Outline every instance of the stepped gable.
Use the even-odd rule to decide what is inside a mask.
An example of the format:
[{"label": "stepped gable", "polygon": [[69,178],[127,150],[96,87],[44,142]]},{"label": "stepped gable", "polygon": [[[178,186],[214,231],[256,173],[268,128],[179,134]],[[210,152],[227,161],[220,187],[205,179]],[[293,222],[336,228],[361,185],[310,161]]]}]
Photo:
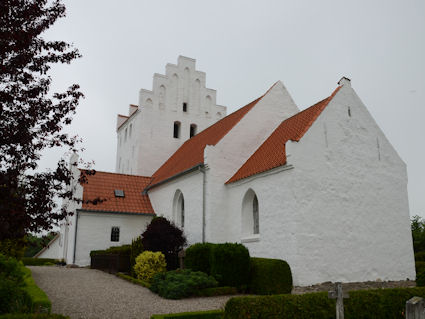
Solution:
[{"label": "stepped gable", "polygon": [[[87,183],[83,185],[83,200],[82,209],[91,211],[124,213],[145,214],[155,214],[150,201],[148,195],[142,195],[142,191],[151,181],[150,177],[112,173],[97,171],[94,175],[87,176]],[[89,203],[84,203],[88,200],[94,200],[95,198],[106,199],[105,201],[97,204]],[[124,197],[119,197],[115,196],[115,190],[120,190],[124,192]]]},{"label": "stepped gable", "polygon": [[302,111],[283,121],[254,153],[241,167],[225,184],[228,184],[259,173],[264,172],[269,170],[286,164],[286,153],[285,149],[286,143],[289,140],[298,142],[304,135],[336,94],[341,87],[340,85],[329,97]]}]

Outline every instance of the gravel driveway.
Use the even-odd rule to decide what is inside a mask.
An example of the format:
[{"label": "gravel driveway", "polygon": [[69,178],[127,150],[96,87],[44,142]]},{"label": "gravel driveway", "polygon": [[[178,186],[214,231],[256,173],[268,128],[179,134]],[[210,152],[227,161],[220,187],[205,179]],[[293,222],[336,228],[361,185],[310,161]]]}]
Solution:
[{"label": "gravel driveway", "polygon": [[33,277],[38,286],[45,291],[52,303],[52,312],[67,315],[72,319],[83,318],[149,318],[153,314],[171,313],[191,311],[221,309],[231,296],[206,297],[177,300],[168,300],[160,297],[141,286],[133,284],[115,276],[98,270],[82,268],[68,268],[53,266],[31,266]]}]

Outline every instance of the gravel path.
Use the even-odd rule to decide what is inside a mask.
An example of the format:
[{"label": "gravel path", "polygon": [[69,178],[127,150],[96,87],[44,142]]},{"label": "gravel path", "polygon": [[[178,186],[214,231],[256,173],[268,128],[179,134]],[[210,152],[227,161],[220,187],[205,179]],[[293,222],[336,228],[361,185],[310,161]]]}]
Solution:
[{"label": "gravel path", "polygon": [[110,274],[97,270],[82,268],[69,268],[50,266],[31,266],[33,277],[38,286],[45,291],[52,303],[52,312],[67,315],[72,319],[83,318],[118,318],[122,319],[131,318],[150,318],[151,314],[156,314],[217,309],[224,308],[225,303],[232,296],[226,296],[195,298],[172,300],[163,299],[142,286],[136,285]]}]

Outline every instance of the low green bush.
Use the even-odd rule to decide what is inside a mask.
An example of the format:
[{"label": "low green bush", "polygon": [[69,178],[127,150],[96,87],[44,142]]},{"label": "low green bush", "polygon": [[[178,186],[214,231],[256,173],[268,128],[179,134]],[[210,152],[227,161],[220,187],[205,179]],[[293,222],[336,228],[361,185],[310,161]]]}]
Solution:
[{"label": "low green bush", "polygon": [[223,311],[221,310],[209,310],[211,311],[207,311],[187,312],[183,313],[161,314],[156,314],[151,316],[151,319],[219,319],[223,318]]},{"label": "low green bush", "polygon": [[137,256],[139,256],[144,250],[141,236],[138,237],[132,240],[132,242],[130,250],[130,274],[134,277],[136,277],[136,275],[134,271],[134,266],[136,262],[135,260]]},{"label": "low green bush", "polygon": [[60,263],[60,260],[47,258],[38,258],[28,257],[24,257],[20,260],[22,261],[24,265],[29,266],[37,266],[50,265],[54,265]]},{"label": "low green bush", "polygon": [[155,274],[167,271],[166,270],[166,263],[164,253],[160,252],[145,251],[136,258],[136,262],[134,266],[134,271],[138,279],[148,282],[152,282],[151,281]]},{"label": "low green bush", "polygon": [[415,261],[424,261],[425,263],[425,251],[423,251],[415,253],[414,258],[415,256]]},{"label": "low green bush", "polygon": [[149,288],[150,287],[150,283],[133,277],[119,272],[115,274],[117,276],[128,281],[132,282],[132,283],[140,285],[144,287]]},{"label": "low green bush", "polygon": [[215,244],[209,243],[198,243],[189,247],[186,251],[186,255],[184,260],[185,268],[191,269],[195,271],[201,271],[207,274],[211,275],[211,262],[212,250]]},{"label": "low green bush", "polygon": [[424,287],[425,285],[425,271],[420,272],[422,273],[417,273],[416,276],[416,285],[419,287]]},{"label": "low green bush", "polygon": [[415,264],[416,273],[421,273],[425,271],[425,262],[423,261],[416,261]]},{"label": "low green bush", "polygon": [[25,276],[24,267],[14,258],[5,256],[0,253],[0,314],[15,312],[22,312],[29,311],[28,306],[28,296],[23,289],[25,285]]},{"label": "low green bush", "polygon": [[25,272],[24,281],[25,285],[24,285],[23,289],[29,297],[29,307],[31,312],[40,313],[50,313],[51,309],[51,303],[45,292],[36,285],[32,276],[30,269],[24,267],[24,274]]},{"label": "low green bush", "polygon": [[179,299],[191,296],[196,293],[196,291],[203,289],[217,286],[217,282],[213,277],[201,272],[196,272],[189,269],[185,269],[181,270],[177,270],[156,274],[153,278],[150,289],[153,292],[167,299]]},{"label": "low green bush", "polygon": [[[296,319],[313,318],[322,319],[335,318],[335,300],[328,298],[327,292],[322,292],[299,295],[282,295],[239,297],[232,298],[226,303],[224,319],[243,319],[248,318],[253,319],[266,318],[270,319],[285,318],[292,318]],[[425,288],[397,288],[393,289],[383,289],[356,291],[351,291],[349,299],[344,300],[345,319],[366,319],[373,318],[378,319],[397,318],[404,319],[405,302],[414,296],[425,297]]]},{"label": "low green bush", "polygon": [[16,313],[14,314],[8,314],[0,315],[0,319],[69,319],[69,317],[67,316],[62,315],[58,314],[50,314],[30,313]]},{"label": "low green bush", "polygon": [[233,287],[229,287],[225,286],[226,287],[216,287],[206,288],[196,291],[193,295],[193,296],[204,297],[216,296],[227,295],[233,295],[238,293],[238,292],[237,288]]},{"label": "low green bush", "polygon": [[292,277],[291,270],[287,262],[278,259],[258,258],[251,258],[251,265],[249,287],[249,292],[254,294],[265,295],[291,293],[292,287]]},{"label": "low green bush", "polygon": [[130,256],[131,252],[131,245],[124,245],[120,246],[113,246],[105,250],[93,250],[89,253],[91,257],[95,255],[114,254],[123,255],[128,256],[126,255]]},{"label": "low green bush", "polygon": [[225,243],[223,244],[218,244],[213,246],[211,258],[211,275],[216,278],[221,286],[243,287],[247,285],[249,281],[250,265],[250,258],[248,249],[241,244],[235,243]]}]

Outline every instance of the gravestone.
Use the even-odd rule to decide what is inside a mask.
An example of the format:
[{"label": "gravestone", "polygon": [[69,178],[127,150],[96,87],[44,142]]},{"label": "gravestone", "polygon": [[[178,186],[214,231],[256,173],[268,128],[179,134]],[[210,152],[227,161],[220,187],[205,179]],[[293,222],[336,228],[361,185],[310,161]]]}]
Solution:
[{"label": "gravestone", "polygon": [[341,282],[337,282],[336,284],[335,282],[335,290],[331,291],[328,292],[328,298],[332,299],[336,299],[336,319],[344,319],[344,310],[343,299],[345,298],[349,298],[349,294],[343,292],[342,284]]},{"label": "gravestone", "polygon": [[423,298],[414,296],[406,302],[406,319],[425,319],[425,301]]}]

